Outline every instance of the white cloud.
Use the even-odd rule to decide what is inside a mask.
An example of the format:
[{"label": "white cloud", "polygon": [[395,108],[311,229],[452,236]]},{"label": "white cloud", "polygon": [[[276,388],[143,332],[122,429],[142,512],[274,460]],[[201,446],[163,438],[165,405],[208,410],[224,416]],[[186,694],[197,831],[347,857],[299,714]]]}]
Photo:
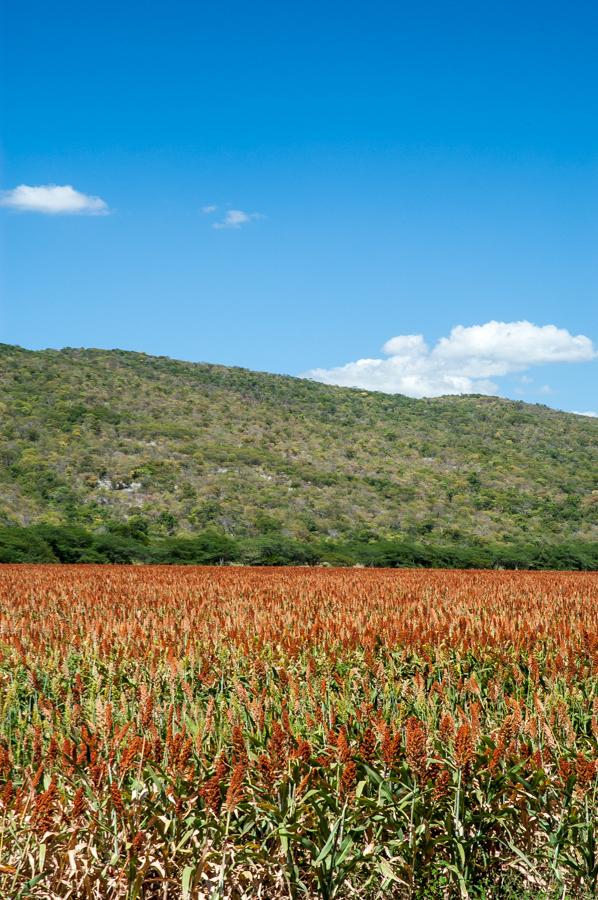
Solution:
[{"label": "white cloud", "polygon": [[567,330],[552,325],[538,326],[526,321],[507,323],[493,321],[480,325],[466,327],[459,325],[452,329],[448,337],[442,337],[431,350],[421,335],[399,335],[384,343],[383,351],[388,358],[360,359],[332,369],[313,369],[305,376],[321,382],[418,397],[469,393],[498,394],[499,388],[492,378],[526,370],[535,365],[551,363],[589,361],[597,356],[591,340],[583,335],[572,336]]},{"label": "white cloud", "polygon": [[468,327],[460,326],[453,328],[449,337],[441,338],[433,352],[438,358],[448,362],[455,361],[465,362],[467,367],[465,374],[496,376],[524,370],[533,365],[548,363],[585,361],[593,358],[595,354],[591,340],[583,335],[572,336],[567,330],[551,325],[539,327],[527,321],[508,323],[492,321],[481,325]]},{"label": "white cloud", "polygon": [[225,215],[223,220],[215,223],[212,227],[216,229],[238,229],[243,225],[264,217],[258,213],[247,213],[241,210],[231,209]]},{"label": "white cloud", "polygon": [[215,205],[206,205],[201,208],[201,212],[204,214],[212,214],[217,211],[218,207]]},{"label": "white cloud", "polygon": [[589,417],[594,418],[598,418],[598,412],[594,411],[587,411],[583,412],[573,411],[573,414],[581,416]]},{"label": "white cloud", "polygon": [[37,212],[47,214],[83,214],[100,215],[108,213],[108,206],[101,198],[84,194],[76,190],[71,185],[46,185],[38,186],[20,185],[14,189],[3,192],[0,196],[0,205],[12,209],[23,211]]}]

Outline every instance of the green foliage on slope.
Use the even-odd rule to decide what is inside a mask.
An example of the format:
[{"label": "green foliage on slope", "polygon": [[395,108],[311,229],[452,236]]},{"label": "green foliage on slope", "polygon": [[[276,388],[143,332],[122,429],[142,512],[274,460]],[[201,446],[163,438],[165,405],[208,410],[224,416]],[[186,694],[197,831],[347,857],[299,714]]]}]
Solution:
[{"label": "green foliage on slope", "polygon": [[593,543],[598,537],[598,421],[498,398],[474,396],[420,400],[328,386],[293,378],[127,352],[71,349],[35,352],[0,344],[0,525],[8,527],[43,524],[78,527],[116,541],[118,526],[137,542],[167,540],[187,534],[217,533],[248,546],[278,537],[304,545],[397,542],[432,546]]}]

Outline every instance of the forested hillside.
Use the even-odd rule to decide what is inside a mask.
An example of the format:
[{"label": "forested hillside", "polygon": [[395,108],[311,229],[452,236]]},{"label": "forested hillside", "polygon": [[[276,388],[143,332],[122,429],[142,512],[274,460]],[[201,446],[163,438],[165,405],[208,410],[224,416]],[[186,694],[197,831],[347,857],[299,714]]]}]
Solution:
[{"label": "forested hillside", "polygon": [[61,525],[82,528],[93,534],[118,533],[149,541],[205,532],[238,541],[285,539],[311,545],[396,541],[438,546],[528,543],[559,546],[574,542],[589,545],[598,539],[598,420],[482,395],[422,400],[327,386],[305,380],[207,364],[195,364],[130,352],[70,349],[38,352],[0,345],[0,521],[3,526]]}]

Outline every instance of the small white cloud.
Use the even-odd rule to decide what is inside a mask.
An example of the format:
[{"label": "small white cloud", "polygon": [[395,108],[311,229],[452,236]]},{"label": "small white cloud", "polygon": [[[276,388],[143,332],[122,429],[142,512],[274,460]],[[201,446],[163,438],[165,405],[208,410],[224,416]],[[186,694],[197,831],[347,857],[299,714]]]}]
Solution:
[{"label": "small white cloud", "polygon": [[212,227],[219,230],[222,229],[237,229],[250,222],[263,218],[262,214],[256,213],[247,213],[241,210],[231,209],[225,215],[223,220],[218,222],[214,223]]},{"label": "small white cloud", "polygon": [[415,356],[424,355],[429,352],[429,348],[422,335],[401,335],[389,339],[383,346],[383,352],[391,356]]},{"label": "small white cloud", "polygon": [[533,365],[549,363],[588,361],[596,355],[591,340],[583,335],[572,336],[567,330],[552,325],[538,326],[526,321],[508,323],[493,321],[480,325],[468,327],[460,326],[453,328],[449,336],[441,338],[433,352],[437,359],[448,363],[459,360],[461,364],[465,363],[468,370],[463,374],[498,376],[526,369]]},{"label": "small white cloud", "polygon": [[218,207],[215,205],[206,205],[201,208],[201,212],[208,215],[213,213],[217,211]]},{"label": "small white cloud", "polygon": [[[386,342],[383,349],[388,358],[362,359],[335,368],[310,370],[306,376],[325,383],[356,387],[417,397],[470,393],[499,394],[499,388],[492,378],[526,370],[535,365],[552,363],[589,361],[597,356],[591,340],[583,335],[574,335],[553,325],[538,326],[526,321],[507,323],[493,321],[480,325],[468,327],[457,325],[430,350],[422,335],[399,335]],[[545,385],[541,392],[550,391]]]},{"label": "small white cloud", "polygon": [[594,418],[598,418],[598,412],[594,411],[586,411],[584,412],[572,411],[574,415],[589,417]]},{"label": "small white cloud", "polygon": [[48,185],[38,186],[20,185],[14,189],[3,192],[0,196],[0,206],[22,211],[37,212],[47,214],[78,214],[101,215],[109,213],[108,206],[101,198],[84,194],[76,190],[71,185]]}]

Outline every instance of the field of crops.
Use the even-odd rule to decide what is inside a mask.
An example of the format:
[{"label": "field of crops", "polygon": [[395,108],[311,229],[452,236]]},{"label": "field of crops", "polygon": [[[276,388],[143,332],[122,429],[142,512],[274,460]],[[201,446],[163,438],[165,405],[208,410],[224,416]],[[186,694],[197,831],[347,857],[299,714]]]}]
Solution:
[{"label": "field of crops", "polygon": [[598,584],[597,574],[368,570],[14,565],[0,567],[0,898],[454,898],[594,897],[597,888]]}]

